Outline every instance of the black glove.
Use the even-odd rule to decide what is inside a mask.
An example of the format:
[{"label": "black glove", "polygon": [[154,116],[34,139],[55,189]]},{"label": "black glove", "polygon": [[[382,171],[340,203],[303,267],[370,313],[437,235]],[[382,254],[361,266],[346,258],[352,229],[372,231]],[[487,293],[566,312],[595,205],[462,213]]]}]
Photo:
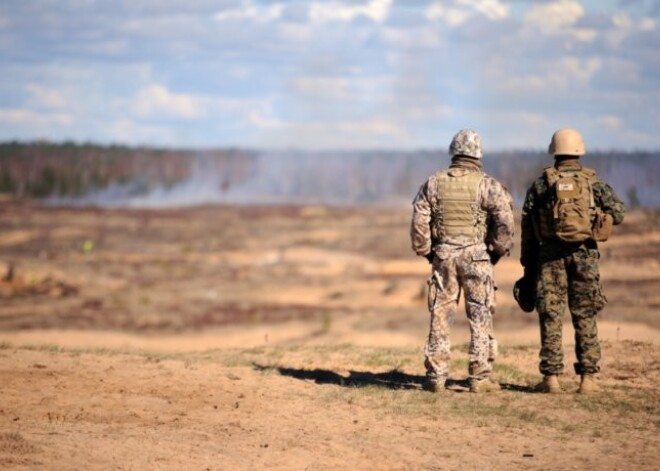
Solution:
[{"label": "black glove", "polygon": [[492,265],[496,265],[500,259],[502,257],[494,251],[488,251],[488,256],[489,254],[490,260]]},{"label": "black glove", "polygon": [[432,264],[435,256],[435,253],[432,251],[430,252],[424,256],[428,261],[431,265]]},{"label": "black glove", "polygon": [[525,266],[523,277],[516,281],[513,288],[513,294],[515,299],[522,310],[526,312],[530,312],[534,311],[536,299],[536,267],[530,266]]}]

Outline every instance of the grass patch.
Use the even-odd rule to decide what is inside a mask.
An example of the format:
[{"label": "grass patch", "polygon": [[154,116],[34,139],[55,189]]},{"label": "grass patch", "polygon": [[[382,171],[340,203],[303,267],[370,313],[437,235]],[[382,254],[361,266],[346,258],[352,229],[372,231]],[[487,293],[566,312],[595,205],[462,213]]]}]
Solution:
[{"label": "grass patch", "polygon": [[188,368],[201,363],[214,364],[229,368],[249,368],[266,375],[280,375],[294,381],[308,381],[318,386],[307,400],[327,408],[335,404],[344,404],[378,410],[379,414],[401,417],[414,417],[434,421],[446,417],[487,427],[493,424],[508,427],[548,427],[560,433],[584,433],[598,438],[605,428],[616,426],[612,431],[621,429],[656,430],[660,427],[660,402],[658,393],[622,384],[606,387],[602,393],[590,397],[572,394],[552,395],[530,394],[526,387],[537,378],[508,361],[504,352],[495,366],[495,376],[501,384],[513,386],[497,394],[469,394],[459,378],[467,377],[468,360],[464,355],[451,361],[452,390],[439,395],[420,390],[424,379],[423,354],[418,348],[379,348],[348,345],[330,346],[264,346],[246,349],[217,349],[200,352],[180,352],[168,353],[137,350],[98,348],[74,349],[53,345],[26,345],[15,347],[4,342],[0,347],[74,355],[96,355],[103,356],[130,355],[152,363],[166,360],[183,361]]},{"label": "grass patch", "polygon": [[660,416],[660,399],[655,395],[650,395],[656,397],[650,397],[647,391],[629,391],[624,399],[619,396],[612,393],[602,392],[597,395],[585,397],[577,397],[575,402],[576,408],[590,412],[606,412],[611,415],[615,413],[620,416],[625,416],[631,414],[641,414],[651,416]]},{"label": "grass patch", "polygon": [[493,369],[495,376],[500,383],[516,383],[531,384],[537,379],[538,375],[524,372],[512,365],[501,362],[496,362]]}]

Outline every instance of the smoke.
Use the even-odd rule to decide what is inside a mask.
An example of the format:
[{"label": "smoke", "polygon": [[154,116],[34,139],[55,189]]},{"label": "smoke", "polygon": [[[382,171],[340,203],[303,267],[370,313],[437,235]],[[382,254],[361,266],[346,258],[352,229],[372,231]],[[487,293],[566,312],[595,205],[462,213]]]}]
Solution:
[{"label": "smoke", "polygon": [[52,198],[47,201],[51,204],[60,205],[137,208],[171,208],[212,204],[303,204],[352,205],[356,204],[393,205],[409,204],[418,186],[435,168],[436,158],[425,155],[413,162],[407,155],[390,152],[289,152],[280,151],[261,153],[246,163],[247,168],[237,169],[236,165],[224,165],[203,153],[191,158],[189,178],[173,186],[150,182],[140,179],[126,183],[114,183],[107,187],[93,191],[81,197]]},{"label": "smoke", "polygon": [[[420,186],[434,172],[449,165],[449,157],[439,152],[391,152],[272,151],[221,159],[212,153],[201,153],[190,157],[188,176],[178,183],[168,185],[161,182],[139,177],[127,183],[114,183],[104,188],[92,191],[81,197],[51,198],[47,203],[59,205],[138,208],[171,208],[212,204],[295,204],[408,206]],[[585,164],[596,169],[599,175],[610,184],[628,204],[633,196],[638,204],[649,207],[660,207],[659,179],[660,175],[660,161],[656,156],[648,154],[629,154],[624,156],[614,153],[593,154]],[[526,152],[491,154],[484,161],[486,171],[501,181],[510,189],[517,205],[521,204],[527,188],[540,173],[546,156],[542,152]]]}]

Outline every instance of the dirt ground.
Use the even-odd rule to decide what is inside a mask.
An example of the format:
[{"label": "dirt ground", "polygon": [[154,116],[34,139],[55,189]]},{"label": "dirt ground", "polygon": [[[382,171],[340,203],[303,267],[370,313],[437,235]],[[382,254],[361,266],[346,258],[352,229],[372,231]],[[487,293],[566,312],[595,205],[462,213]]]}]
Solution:
[{"label": "dirt ground", "polygon": [[609,302],[598,323],[603,346],[601,393],[594,396],[576,396],[577,378],[570,373],[574,359],[570,321],[564,336],[568,373],[561,378],[565,394],[549,396],[531,392],[537,379],[538,332],[535,315],[521,313],[511,298],[511,286],[521,273],[516,254],[497,265],[498,299],[496,327],[501,349],[496,368],[501,393],[477,395],[466,392],[468,327],[460,314],[453,328],[452,376],[447,393],[434,395],[422,390],[422,349],[428,323],[424,295],[428,265],[411,254],[407,237],[409,209],[297,207],[208,207],[163,211],[142,211],[54,208],[7,202],[0,204],[0,381],[0,469],[572,469],[656,469],[660,454],[660,291],[660,219],[655,212],[634,212],[602,248],[601,272]]}]

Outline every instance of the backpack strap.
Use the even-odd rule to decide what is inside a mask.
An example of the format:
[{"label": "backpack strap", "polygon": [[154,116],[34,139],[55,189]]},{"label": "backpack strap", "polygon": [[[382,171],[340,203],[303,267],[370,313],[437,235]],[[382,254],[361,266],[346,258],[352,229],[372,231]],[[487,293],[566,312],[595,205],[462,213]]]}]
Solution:
[{"label": "backpack strap", "polygon": [[560,172],[554,167],[546,167],[544,170],[544,175],[545,177],[549,187],[552,187],[560,177]]},{"label": "backpack strap", "polygon": [[597,177],[595,170],[590,168],[582,167],[581,172],[582,176],[588,181],[590,194],[590,208],[595,208],[596,206],[594,196],[593,188],[593,184]]}]

